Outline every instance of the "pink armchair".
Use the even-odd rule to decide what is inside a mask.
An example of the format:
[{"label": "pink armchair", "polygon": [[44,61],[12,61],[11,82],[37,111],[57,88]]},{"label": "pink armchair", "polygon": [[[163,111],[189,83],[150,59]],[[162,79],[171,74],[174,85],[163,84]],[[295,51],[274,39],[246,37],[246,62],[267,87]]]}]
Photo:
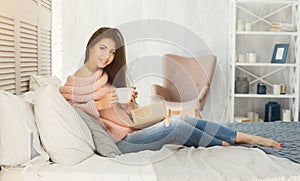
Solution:
[{"label": "pink armchair", "polygon": [[162,60],[162,64],[163,68],[162,71],[163,85],[152,85],[152,90],[151,102],[165,101],[165,104],[168,110],[171,111],[171,114],[192,113],[197,117],[201,117],[200,113],[203,109],[210,88],[210,84],[212,80],[216,63],[216,57],[212,55],[204,57],[185,57],[169,54],[165,54]]}]

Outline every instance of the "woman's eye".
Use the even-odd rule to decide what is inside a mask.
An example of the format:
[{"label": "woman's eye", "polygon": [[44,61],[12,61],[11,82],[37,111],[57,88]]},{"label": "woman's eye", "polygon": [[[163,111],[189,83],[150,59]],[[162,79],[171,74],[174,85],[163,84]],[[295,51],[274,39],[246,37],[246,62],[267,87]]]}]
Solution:
[{"label": "woman's eye", "polygon": [[110,54],[114,55],[116,52],[114,51],[110,51]]},{"label": "woman's eye", "polygon": [[107,48],[103,47],[98,47],[102,50],[105,50]]}]

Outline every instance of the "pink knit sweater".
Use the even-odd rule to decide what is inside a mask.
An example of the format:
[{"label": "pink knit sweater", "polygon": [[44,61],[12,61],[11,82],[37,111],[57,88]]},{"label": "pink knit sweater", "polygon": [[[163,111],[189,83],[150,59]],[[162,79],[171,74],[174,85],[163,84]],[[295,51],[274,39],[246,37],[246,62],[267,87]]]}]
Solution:
[{"label": "pink knit sweater", "polygon": [[84,77],[68,76],[67,80],[64,86],[60,87],[59,91],[69,103],[78,108],[84,111],[98,120],[99,123],[105,126],[108,132],[112,137],[115,142],[117,142],[125,137],[127,134],[132,132],[133,130],[128,127],[128,124],[132,122],[129,116],[129,111],[121,109],[117,104],[111,108],[103,110],[97,110],[95,102],[100,99],[114,87],[108,83],[108,77],[106,73],[101,69],[94,73],[91,77]]}]

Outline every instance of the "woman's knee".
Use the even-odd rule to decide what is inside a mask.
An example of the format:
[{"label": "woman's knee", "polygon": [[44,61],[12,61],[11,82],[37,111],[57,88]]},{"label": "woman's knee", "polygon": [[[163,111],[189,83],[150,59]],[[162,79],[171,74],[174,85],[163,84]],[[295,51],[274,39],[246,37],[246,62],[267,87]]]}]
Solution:
[{"label": "woman's knee", "polygon": [[180,119],[176,117],[175,118],[171,118],[170,122],[170,126],[175,127],[183,123],[184,122]]},{"label": "woman's knee", "polygon": [[175,118],[171,118],[170,120],[166,121],[165,121],[161,124],[159,124],[158,128],[165,132],[169,132],[167,131],[171,132],[180,127],[183,127],[180,125],[184,122],[179,119]]}]

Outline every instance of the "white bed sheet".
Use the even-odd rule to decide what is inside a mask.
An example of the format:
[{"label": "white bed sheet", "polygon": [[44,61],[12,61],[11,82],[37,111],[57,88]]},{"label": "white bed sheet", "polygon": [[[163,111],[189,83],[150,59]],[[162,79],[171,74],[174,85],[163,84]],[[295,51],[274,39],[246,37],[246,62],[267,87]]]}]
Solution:
[{"label": "white bed sheet", "polygon": [[175,151],[180,147],[172,145],[167,145],[159,151],[144,151],[137,153],[126,154],[113,159],[106,158],[94,155],[81,163],[74,166],[61,165],[48,163],[35,163],[23,169],[3,169],[0,181],[80,181],[85,180],[118,181],[138,181],[143,180],[147,181],[162,180],[225,180],[277,180],[275,181],[286,180],[295,181],[300,180],[300,165],[287,159],[281,158],[266,154],[260,150],[256,149],[236,146],[232,147],[190,148],[186,148]]},{"label": "white bed sheet", "polygon": [[91,180],[112,181],[116,180],[117,181],[138,181],[142,180],[147,181],[152,181],[157,180],[153,169],[153,165],[150,163],[151,157],[156,153],[153,151],[142,151],[142,152],[123,155],[115,159],[113,159],[97,156],[99,155],[94,155],[85,160],[79,164],[70,166],[71,165],[62,165],[50,163],[39,163],[39,161],[35,161],[35,163],[30,164],[24,168],[4,168],[1,172],[0,181],[69,181],[87,181]]},{"label": "white bed sheet", "polygon": [[[230,147],[214,146],[216,147],[202,148],[195,148],[181,149],[177,151],[169,157],[154,164],[154,170],[158,180],[196,181],[201,180],[209,181],[224,180],[232,181],[239,180],[244,181],[255,180],[275,181],[300,180],[300,164],[297,164],[289,160],[269,155],[257,148],[250,148],[239,146],[228,146]],[[160,150],[153,158],[160,158],[177,149],[175,145],[167,145]]]}]

